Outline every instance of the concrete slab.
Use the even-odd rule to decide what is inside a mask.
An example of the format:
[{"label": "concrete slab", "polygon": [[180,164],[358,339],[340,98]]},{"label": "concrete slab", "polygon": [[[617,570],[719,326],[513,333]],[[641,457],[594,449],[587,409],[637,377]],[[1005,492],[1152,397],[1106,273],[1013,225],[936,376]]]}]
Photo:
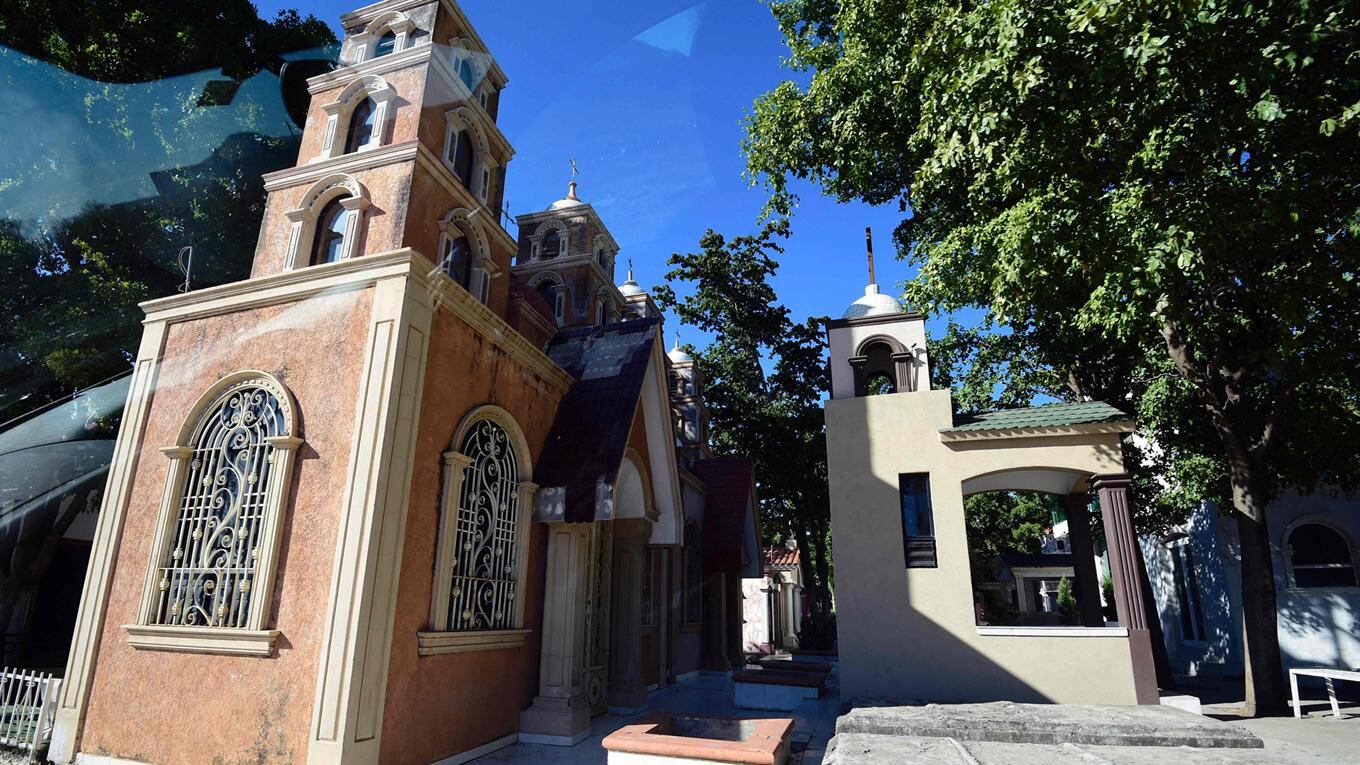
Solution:
[{"label": "concrete slab", "polygon": [[1169,707],[1153,706],[1046,705],[999,702],[980,704],[868,707],[858,707],[837,719],[837,734],[862,734],[949,738],[965,741],[1038,744],[1083,744],[1101,746],[1134,746],[1216,748],[1262,748],[1262,741],[1246,729]]},{"label": "concrete slab", "polygon": [[1181,765],[1328,765],[1336,761],[1274,741],[1264,749],[1209,749],[1186,747],[1099,746],[1071,744],[1024,744],[970,741],[948,738],[903,737],[868,734],[839,734],[830,741],[822,765],[1162,765],[1171,762]]}]

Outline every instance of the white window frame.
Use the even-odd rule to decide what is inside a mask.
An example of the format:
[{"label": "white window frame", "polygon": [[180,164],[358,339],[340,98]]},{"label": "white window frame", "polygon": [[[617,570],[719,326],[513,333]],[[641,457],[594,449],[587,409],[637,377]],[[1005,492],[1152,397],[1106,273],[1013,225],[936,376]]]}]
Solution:
[{"label": "white window frame", "polygon": [[363,220],[370,203],[367,191],[354,177],[346,174],[334,174],[317,182],[304,194],[300,207],[284,213],[292,223],[285,265],[286,270],[312,266],[310,260],[317,230],[318,218],[328,203],[337,198],[342,198],[341,204],[348,212],[340,261],[360,256],[361,252],[359,239],[363,232]]},{"label": "white window frame", "polygon": [[393,12],[375,18],[364,31],[354,34],[350,38],[355,47],[355,64],[362,63],[373,59],[377,44],[388,31],[395,32],[396,39],[392,55],[399,53],[410,47],[412,33],[416,28],[414,23],[405,13]]},{"label": "white window frame", "polygon": [[[444,470],[429,629],[418,633],[418,653],[422,656],[515,648],[522,647],[532,630],[524,628],[530,532],[533,500],[539,487],[530,478],[532,474],[531,455],[521,429],[510,413],[496,405],[483,405],[469,412],[457,428],[448,451],[443,456]],[[474,426],[489,419],[506,433],[516,457],[519,485],[515,547],[517,592],[513,628],[501,630],[455,631],[447,629],[454,570],[453,562],[457,540],[457,525],[463,481],[473,459],[459,451]]]},{"label": "white window frame", "polygon": [[[295,459],[303,440],[297,433],[296,404],[290,391],[274,376],[258,370],[242,370],[222,378],[201,395],[186,418],[173,445],[160,450],[171,461],[157,519],[136,623],[124,625],[128,644],[140,649],[250,656],[270,656],[281,631],[268,628],[273,610],[273,592]],[[261,523],[261,534],[252,582],[252,597],[244,627],[191,626],[154,624],[160,593],[161,569],[169,556],[173,534],[179,517],[194,449],[193,440],[204,417],[212,414],[226,397],[247,387],[263,387],[278,400],[284,419],[284,434],[265,439],[272,450],[269,456],[270,474]]]},{"label": "white window frame", "polygon": [[327,122],[321,151],[311,162],[318,162],[344,156],[353,111],[366,99],[371,99],[375,102],[374,128],[369,140],[352,154],[358,154],[380,148],[387,138],[389,124],[394,115],[397,94],[394,88],[379,76],[366,76],[357,79],[344,88],[333,102],[321,105],[327,117]]}]

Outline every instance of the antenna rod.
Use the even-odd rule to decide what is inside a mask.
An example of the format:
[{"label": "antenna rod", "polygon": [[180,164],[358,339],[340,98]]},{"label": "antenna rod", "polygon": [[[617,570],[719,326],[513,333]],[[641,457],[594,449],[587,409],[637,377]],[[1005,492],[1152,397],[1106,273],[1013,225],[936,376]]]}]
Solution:
[{"label": "antenna rod", "polygon": [[871,227],[866,226],[866,240],[869,274],[869,284],[876,284],[874,260],[872,232]]}]

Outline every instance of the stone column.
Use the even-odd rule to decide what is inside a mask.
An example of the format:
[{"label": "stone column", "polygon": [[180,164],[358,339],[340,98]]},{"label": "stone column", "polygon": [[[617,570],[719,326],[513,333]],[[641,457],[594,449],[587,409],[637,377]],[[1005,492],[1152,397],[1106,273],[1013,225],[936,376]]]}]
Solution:
[{"label": "stone column", "polygon": [[588,574],[591,524],[554,523],[549,525],[549,538],[540,671],[540,691],[530,708],[520,714],[520,740],[529,743],[572,746],[589,735],[591,711],[583,683]]},{"label": "stone column", "polygon": [[1060,499],[1068,522],[1069,540],[1074,566],[1075,591],[1079,605],[1082,627],[1104,627],[1105,623],[1101,607],[1100,589],[1094,557],[1094,548],[1091,535],[1090,513],[1087,494],[1071,494]]},{"label": "stone column", "polygon": [[1093,476],[1091,485],[1098,493],[1105,530],[1118,617],[1121,625],[1128,630],[1136,698],[1139,704],[1159,704],[1159,697],[1147,618],[1138,575],[1138,549],[1128,501],[1129,477],[1121,474]]},{"label": "stone column", "polygon": [[647,685],[642,676],[641,661],[642,581],[647,574],[645,546],[651,535],[651,522],[645,518],[613,520],[613,572],[608,690],[608,704],[611,712],[630,714],[645,710],[647,706]]},{"label": "stone column", "polygon": [[703,591],[705,602],[704,612],[703,649],[702,667],[704,671],[726,673],[733,669],[726,650],[726,631],[725,627],[727,614],[725,573],[709,573],[705,580]]}]

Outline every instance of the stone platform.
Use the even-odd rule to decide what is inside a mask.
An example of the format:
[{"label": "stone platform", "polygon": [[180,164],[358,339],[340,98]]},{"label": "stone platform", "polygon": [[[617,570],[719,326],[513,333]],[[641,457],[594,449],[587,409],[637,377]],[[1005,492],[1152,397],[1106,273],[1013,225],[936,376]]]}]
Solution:
[{"label": "stone platform", "polygon": [[833,738],[822,761],[824,765],[1164,765],[1169,762],[1178,765],[1333,765],[1339,761],[1273,741],[1263,749],[1247,748],[1211,749],[1184,747],[1103,746],[1070,744],[1022,744],[997,742],[963,741],[951,738],[906,737],[870,734],[840,734]]},{"label": "stone platform", "polygon": [[1180,747],[1220,749],[1260,749],[1263,742],[1244,728],[1206,718],[1175,708],[1159,706],[1050,705],[998,702],[981,704],[857,707],[837,720],[836,734],[952,739],[957,741],[1053,745],[1072,744],[1121,747]]}]

